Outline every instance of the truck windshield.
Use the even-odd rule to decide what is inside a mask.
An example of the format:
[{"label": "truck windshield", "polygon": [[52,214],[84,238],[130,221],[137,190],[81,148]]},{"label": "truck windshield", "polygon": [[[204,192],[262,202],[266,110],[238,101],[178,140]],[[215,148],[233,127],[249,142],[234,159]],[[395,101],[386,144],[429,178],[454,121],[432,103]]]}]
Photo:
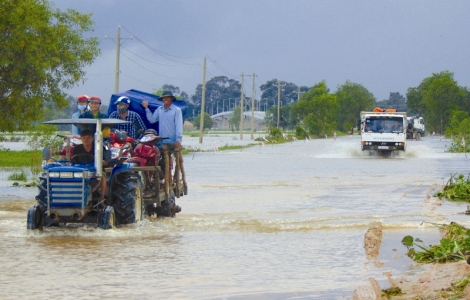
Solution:
[{"label": "truck windshield", "polygon": [[384,132],[388,133],[395,132],[403,132],[403,117],[387,117],[370,117],[365,119],[364,124],[364,132]]}]

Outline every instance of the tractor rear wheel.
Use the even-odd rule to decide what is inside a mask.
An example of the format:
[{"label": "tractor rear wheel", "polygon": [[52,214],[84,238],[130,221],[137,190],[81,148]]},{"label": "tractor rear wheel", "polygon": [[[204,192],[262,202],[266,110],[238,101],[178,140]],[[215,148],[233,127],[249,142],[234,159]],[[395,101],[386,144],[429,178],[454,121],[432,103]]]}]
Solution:
[{"label": "tractor rear wheel", "polygon": [[156,207],[157,217],[173,217],[175,216],[174,209],[173,209],[175,205],[175,199],[174,192],[172,191],[171,190],[167,200],[161,202],[161,207]]},{"label": "tractor rear wheel", "polygon": [[142,186],[140,177],[138,174],[126,172],[119,174],[113,184],[112,203],[115,212],[117,224],[127,224],[134,223],[137,221],[142,220],[143,214]]}]

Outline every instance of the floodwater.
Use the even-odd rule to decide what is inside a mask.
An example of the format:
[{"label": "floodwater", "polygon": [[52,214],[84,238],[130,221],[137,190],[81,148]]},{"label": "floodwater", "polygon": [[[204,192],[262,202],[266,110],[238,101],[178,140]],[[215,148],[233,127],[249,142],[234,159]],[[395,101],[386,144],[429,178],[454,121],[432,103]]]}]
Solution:
[{"label": "floodwater", "polygon": [[[369,156],[360,151],[359,136],[293,142],[280,145],[267,145],[222,152],[198,152],[185,156],[185,166],[190,194],[176,200],[183,210],[173,219],[152,219],[131,225],[106,231],[89,226],[68,228],[50,228],[43,231],[26,231],[26,215],[28,206],[35,203],[36,188],[3,187],[0,197],[0,299],[33,299],[44,298],[69,299],[339,299],[351,299],[354,290],[374,276],[382,288],[389,287],[383,272],[390,271],[396,276],[409,271],[410,260],[404,255],[406,249],[399,241],[406,235],[423,238],[426,243],[435,243],[439,237],[434,223],[457,221],[467,225],[470,218],[462,214],[466,209],[466,205],[446,203],[435,205],[427,200],[455,173],[468,175],[470,158],[463,154],[445,153],[450,141],[434,137],[426,137],[421,141],[409,141],[407,152],[398,156],[385,157]],[[384,240],[378,259],[383,265],[379,267],[365,258],[364,235],[370,223],[375,221],[382,222],[384,229]]]}]

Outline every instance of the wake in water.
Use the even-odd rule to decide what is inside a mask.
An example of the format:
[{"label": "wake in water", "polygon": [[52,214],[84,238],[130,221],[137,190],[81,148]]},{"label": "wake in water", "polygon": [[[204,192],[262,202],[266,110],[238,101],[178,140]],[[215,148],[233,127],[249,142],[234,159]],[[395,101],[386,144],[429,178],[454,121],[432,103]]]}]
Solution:
[{"label": "wake in water", "polygon": [[[413,140],[407,140],[407,147],[406,151],[361,151],[360,136],[339,137],[336,142],[332,140],[312,140],[308,147],[314,148],[310,155],[316,158],[355,158],[390,159],[423,158],[438,158],[461,157],[465,157],[466,153],[449,153],[447,151],[450,146],[451,142],[445,139],[437,137],[426,137],[419,141]],[[470,155],[466,156],[470,159]]]}]

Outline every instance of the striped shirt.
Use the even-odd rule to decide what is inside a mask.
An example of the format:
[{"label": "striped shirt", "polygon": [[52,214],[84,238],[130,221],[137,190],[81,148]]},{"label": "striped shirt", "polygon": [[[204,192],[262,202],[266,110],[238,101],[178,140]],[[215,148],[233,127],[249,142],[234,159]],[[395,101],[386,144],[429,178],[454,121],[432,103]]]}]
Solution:
[{"label": "striped shirt", "polygon": [[113,118],[126,121],[130,121],[132,123],[128,124],[120,124],[113,126],[113,130],[119,129],[117,130],[123,130],[128,133],[128,135],[135,139],[139,138],[138,137],[137,130],[141,129],[145,131],[147,129],[146,126],[141,118],[136,112],[130,111],[127,112],[127,116],[124,119],[120,117],[119,113],[116,110],[109,115],[109,118]]}]

